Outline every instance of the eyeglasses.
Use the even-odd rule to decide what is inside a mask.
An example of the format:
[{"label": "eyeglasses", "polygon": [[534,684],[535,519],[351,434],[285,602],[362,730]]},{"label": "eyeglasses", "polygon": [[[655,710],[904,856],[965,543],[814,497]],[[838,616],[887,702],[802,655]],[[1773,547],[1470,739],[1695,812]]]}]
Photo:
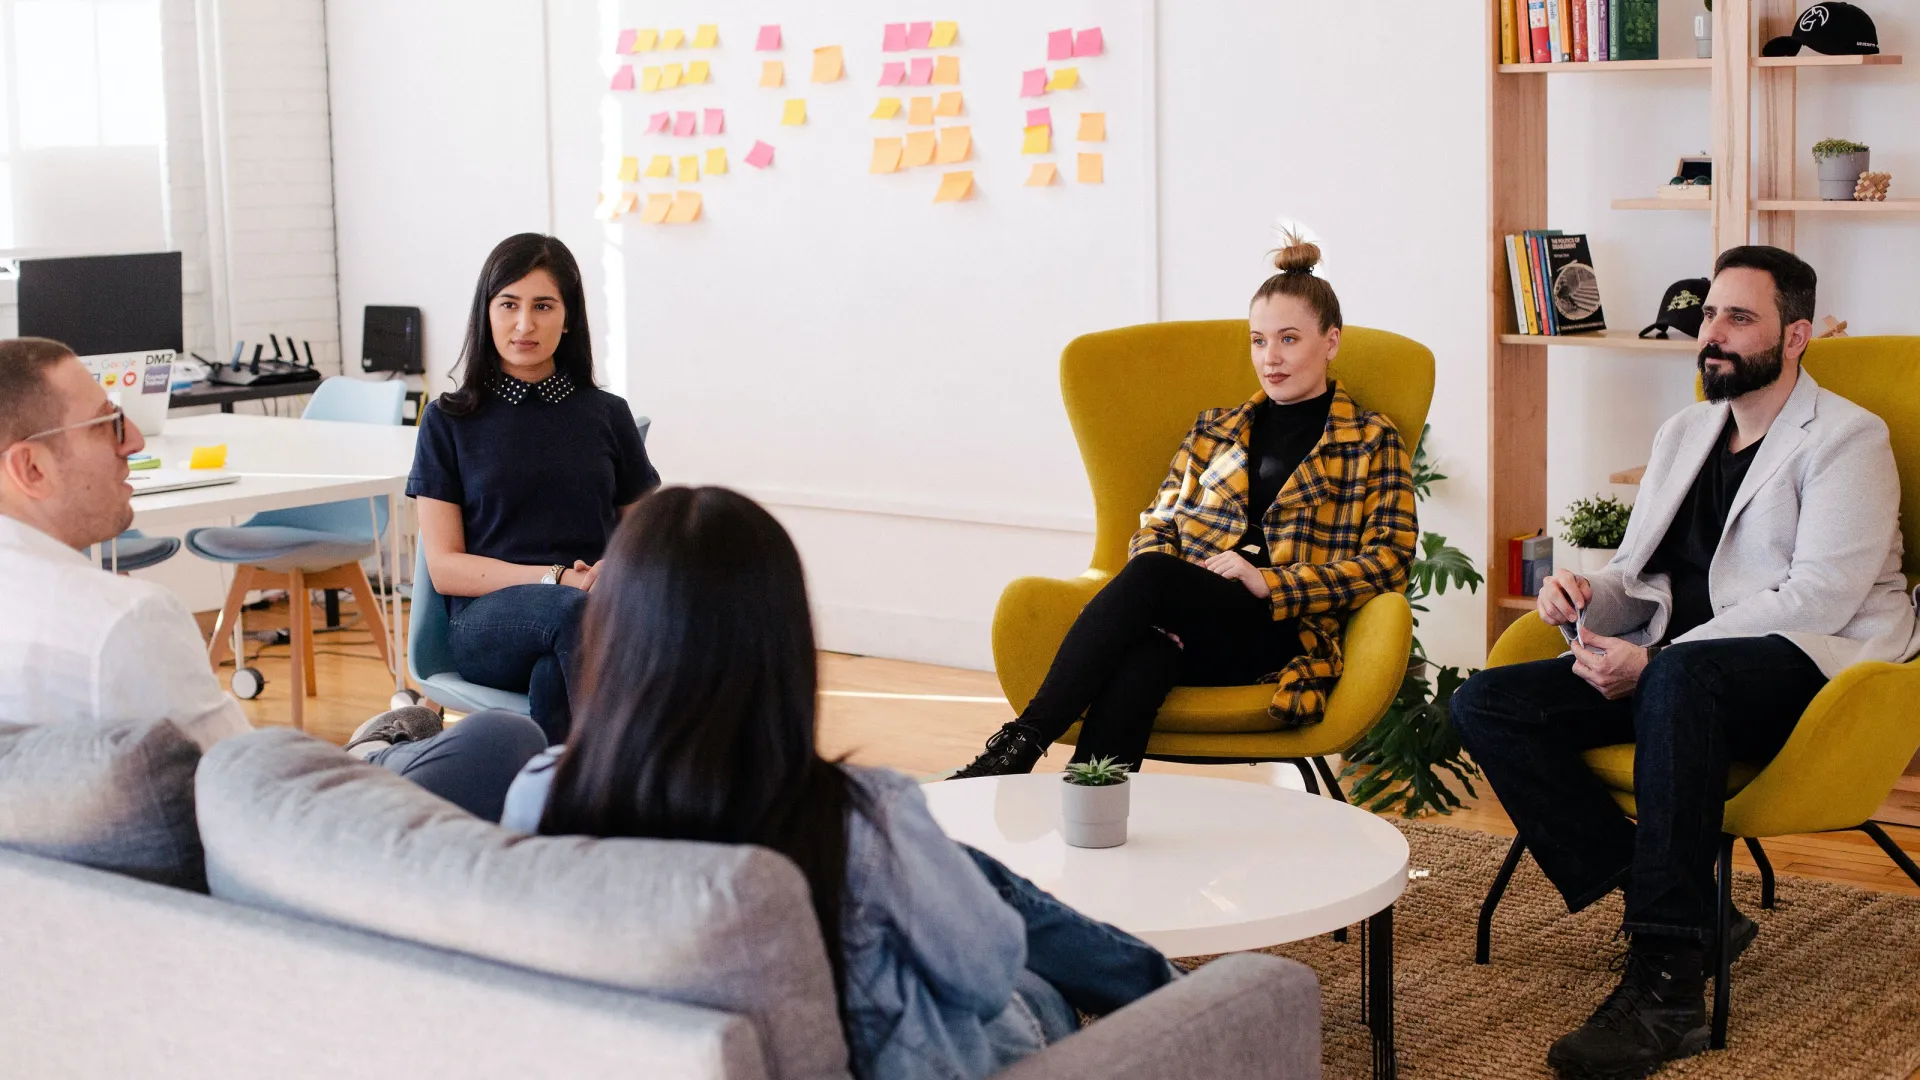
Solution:
[{"label": "eyeglasses", "polygon": [[111,424],[116,446],[124,445],[126,438],[126,419],[124,410],[116,406],[110,413],[80,422],[50,429],[24,437],[20,442],[34,441],[51,437],[65,432],[94,427],[103,424]]}]

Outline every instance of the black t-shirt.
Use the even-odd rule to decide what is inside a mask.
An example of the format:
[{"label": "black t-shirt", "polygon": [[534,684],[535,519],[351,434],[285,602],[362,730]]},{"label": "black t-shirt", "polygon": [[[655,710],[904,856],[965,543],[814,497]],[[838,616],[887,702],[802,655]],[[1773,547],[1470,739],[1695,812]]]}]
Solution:
[{"label": "black t-shirt", "polygon": [[1737,452],[1728,450],[1738,428],[1730,416],[1713,452],[1703,464],[1663,539],[1646,565],[1646,572],[1669,574],[1674,602],[1666,637],[1673,639],[1712,619],[1713,613],[1709,587],[1709,572],[1735,496],[1764,438]]},{"label": "black t-shirt", "polygon": [[[471,414],[456,417],[429,403],[421,418],[415,458],[405,493],[460,505],[468,553],[522,565],[597,563],[616,525],[620,507],[632,503],[661,480],[649,461],[627,401],[597,388],[575,386],[561,374],[531,385],[504,376]],[[457,613],[470,598],[448,597],[451,611]]]},{"label": "black t-shirt", "polygon": [[1286,405],[1268,400],[1255,407],[1248,446],[1248,528],[1235,548],[1255,566],[1271,565],[1262,520],[1287,481],[1323,437],[1334,394],[1331,385],[1321,396]]}]

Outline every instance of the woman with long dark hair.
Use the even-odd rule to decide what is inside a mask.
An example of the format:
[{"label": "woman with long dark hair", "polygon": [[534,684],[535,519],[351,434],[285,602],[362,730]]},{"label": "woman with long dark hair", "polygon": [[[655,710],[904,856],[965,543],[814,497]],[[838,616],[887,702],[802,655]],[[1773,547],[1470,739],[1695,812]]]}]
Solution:
[{"label": "woman with long dark hair", "polygon": [[531,715],[555,744],[565,740],[570,725],[569,684],[585,597],[595,584],[598,562],[622,511],[659,482],[626,401],[595,386],[586,304],[579,269],[569,250],[557,238],[526,232],[505,239],[490,252],[475,289],[462,354],[461,385],[425,408],[407,494],[417,499],[420,535],[434,587],[448,601],[451,651],[460,677],[482,685],[529,694]]},{"label": "woman with long dark hair", "polygon": [[765,846],[795,861],[806,877],[835,974],[855,1075],[983,1077],[1077,1029],[1074,1011],[1109,1012],[1164,984],[1174,975],[1163,956],[1138,940],[1078,915],[989,858],[953,842],[935,824],[914,782],[901,774],[824,760],[815,744],[817,659],[799,554],[773,516],[744,496],[719,488],[665,488],[645,498],[616,531],[586,610],[576,723],[567,744],[533,759],[508,792],[502,825],[540,834],[677,839]]}]

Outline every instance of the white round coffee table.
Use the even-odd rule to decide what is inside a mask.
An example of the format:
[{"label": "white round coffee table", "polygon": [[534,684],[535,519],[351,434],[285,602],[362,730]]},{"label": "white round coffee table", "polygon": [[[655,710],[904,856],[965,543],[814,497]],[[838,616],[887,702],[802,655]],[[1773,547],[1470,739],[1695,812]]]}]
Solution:
[{"label": "white round coffee table", "polygon": [[1259,949],[1364,924],[1368,1017],[1375,1033],[1375,1075],[1392,1076],[1392,906],[1408,884],[1409,848],[1402,834],[1387,821],[1335,799],[1244,781],[1160,774],[1133,775],[1128,842],[1113,849],[1082,849],[1065,846],[1059,831],[1062,780],[1058,773],[942,781],[921,787],[932,813],[947,835],[992,856],[1082,913],[1130,932],[1172,957]]}]

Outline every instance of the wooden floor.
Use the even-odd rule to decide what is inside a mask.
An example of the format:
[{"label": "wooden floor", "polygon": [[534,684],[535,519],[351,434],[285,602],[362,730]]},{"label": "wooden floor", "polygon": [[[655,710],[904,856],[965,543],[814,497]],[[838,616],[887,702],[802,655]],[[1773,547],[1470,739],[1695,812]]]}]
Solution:
[{"label": "wooden floor", "polygon": [[[864,764],[881,765],[924,776],[956,768],[973,758],[985,739],[1012,715],[992,673],[829,653],[822,655],[822,713],[819,733],[824,753]],[[306,729],[318,737],[342,743],[363,720],[384,710],[394,686],[349,601],[344,603],[343,628],[316,634],[318,696],[307,699]],[[1916,896],[1920,892],[1865,834],[1849,832],[1768,839],[1764,844],[1777,871]],[[268,679],[263,696],[242,705],[256,725],[286,724],[289,717],[287,645],[267,648],[253,663]],[[1920,856],[1920,777],[1907,777],[1877,817],[1890,824],[1887,830],[1907,853]],[[1445,820],[1462,827],[1511,836],[1514,828],[1484,786],[1480,798]],[[1148,762],[1147,770],[1212,775],[1255,782],[1272,782],[1287,766],[1193,766]],[[246,616],[249,630],[286,626],[283,606]],[[1062,747],[1042,761],[1039,771],[1059,770],[1067,756]],[[1737,863],[1751,870],[1744,848],[1738,849]],[[223,682],[232,671],[230,665],[219,672]],[[324,621],[316,609],[316,629]]]}]

